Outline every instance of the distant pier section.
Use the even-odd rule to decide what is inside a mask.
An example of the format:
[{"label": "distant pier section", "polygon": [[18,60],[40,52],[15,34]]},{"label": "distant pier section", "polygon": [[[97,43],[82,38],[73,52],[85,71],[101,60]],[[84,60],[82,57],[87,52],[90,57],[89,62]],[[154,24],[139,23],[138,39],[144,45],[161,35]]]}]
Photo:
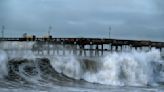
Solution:
[{"label": "distant pier section", "polygon": [[158,50],[163,51],[164,46],[164,42],[159,42],[144,40],[128,40],[116,39],[98,38],[53,38],[52,36],[40,38],[33,36],[29,37],[13,38],[0,38],[0,42],[8,41],[15,42],[34,42],[34,43],[31,49],[33,51],[36,53],[40,54],[44,54],[43,50],[44,52],[45,50],[47,54],[66,55],[66,53],[70,55],[70,54],[82,56],[100,56],[104,55],[104,52],[113,51],[121,51],[126,48],[131,49],[142,50],[143,48],[147,48],[147,50],[149,50],[153,48],[160,49]]}]

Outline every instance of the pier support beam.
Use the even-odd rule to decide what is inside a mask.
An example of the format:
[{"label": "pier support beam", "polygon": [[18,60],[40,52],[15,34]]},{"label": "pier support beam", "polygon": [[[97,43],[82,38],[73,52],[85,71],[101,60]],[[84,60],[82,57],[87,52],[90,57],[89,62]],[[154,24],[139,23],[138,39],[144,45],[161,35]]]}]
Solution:
[{"label": "pier support beam", "polygon": [[160,52],[162,52],[162,48],[159,48]]},{"label": "pier support beam", "polygon": [[141,52],[143,47],[141,46],[140,46],[139,49]]},{"label": "pier support beam", "polygon": [[101,54],[103,57],[103,44],[101,44]]},{"label": "pier support beam", "polygon": [[99,46],[97,45],[96,44],[95,55],[95,56],[99,56],[99,52],[98,49],[99,51]]},{"label": "pier support beam", "polygon": [[55,51],[56,49],[55,44],[51,45],[53,46],[53,55],[55,55]]},{"label": "pier support beam", "polygon": [[58,44],[57,46],[56,44],[56,51],[58,56],[59,54],[59,49],[60,49]]},{"label": "pier support beam", "polygon": [[71,55],[72,48],[72,44],[71,46],[70,44],[68,50],[69,48],[69,54]]},{"label": "pier support beam", "polygon": [[113,51],[113,45],[111,43],[111,48],[110,49],[112,53]]},{"label": "pier support beam", "polygon": [[115,46],[115,50],[118,51],[118,46]]},{"label": "pier support beam", "polygon": [[90,44],[90,57],[94,56],[93,55],[93,46],[94,45]]},{"label": "pier support beam", "polygon": [[79,54],[79,56],[82,56],[83,48],[84,48],[83,45],[79,45],[79,51],[80,49]]},{"label": "pier support beam", "polygon": [[63,54],[65,57],[65,43],[63,43]]},{"label": "pier support beam", "polygon": [[150,47],[149,45],[149,52],[152,48],[151,45]]},{"label": "pier support beam", "polygon": [[84,56],[88,56],[86,54],[86,51],[85,46],[86,48],[85,44],[83,49],[84,53]]},{"label": "pier support beam", "polygon": [[77,55],[77,45],[74,45],[73,48],[73,55]]},{"label": "pier support beam", "polygon": [[48,41],[47,44],[47,55],[50,55],[50,45]]}]

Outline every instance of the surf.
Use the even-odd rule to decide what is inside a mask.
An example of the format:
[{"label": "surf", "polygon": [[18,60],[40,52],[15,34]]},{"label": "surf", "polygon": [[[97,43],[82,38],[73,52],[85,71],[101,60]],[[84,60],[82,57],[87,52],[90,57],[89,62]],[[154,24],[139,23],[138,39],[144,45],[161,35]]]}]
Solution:
[{"label": "surf", "polygon": [[91,83],[92,83],[115,86],[158,86],[164,83],[164,62],[160,54],[161,54],[159,50],[155,49],[153,49],[149,51],[136,51],[136,50],[121,52],[114,52],[110,53],[105,56],[97,58],[84,58],[86,57],[81,58],[74,56],[61,56],[45,57],[41,56],[39,57],[34,55],[34,54],[25,53],[21,52],[24,54],[17,54],[20,56],[8,54],[5,50],[0,50],[0,73],[1,71],[0,78],[2,79],[6,79],[12,81],[23,81],[27,83],[53,82],[55,83],[72,82],[76,81],[81,82],[81,81]]}]

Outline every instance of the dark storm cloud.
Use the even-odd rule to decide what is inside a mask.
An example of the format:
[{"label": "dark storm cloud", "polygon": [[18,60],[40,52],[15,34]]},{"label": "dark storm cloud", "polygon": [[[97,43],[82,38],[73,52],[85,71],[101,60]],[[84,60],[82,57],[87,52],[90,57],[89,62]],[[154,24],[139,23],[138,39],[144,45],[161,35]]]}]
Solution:
[{"label": "dark storm cloud", "polygon": [[73,37],[108,37],[108,28],[111,24],[112,28],[111,36],[115,38],[134,39],[141,39],[158,40],[163,41],[164,39],[164,1],[162,0],[104,0],[0,0],[0,9],[1,13],[0,18],[1,19],[0,24],[4,24],[6,27],[6,35],[11,36],[16,36],[20,35],[25,32],[31,34],[35,34],[41,36],[47,33],[48,27],[50,24],[53,28],[52,34],[56,36]]}]

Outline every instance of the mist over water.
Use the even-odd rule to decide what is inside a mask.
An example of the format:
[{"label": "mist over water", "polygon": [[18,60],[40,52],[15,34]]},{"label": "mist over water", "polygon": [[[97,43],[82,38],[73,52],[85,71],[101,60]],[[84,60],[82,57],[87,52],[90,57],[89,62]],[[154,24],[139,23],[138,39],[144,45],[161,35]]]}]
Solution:
[{"label": "mist over water", "polygon": [[[161,57],[160,51],[156,49],[153,49],[149,51],[138,51],[134,50],[130,51],[116,52],[109,53],[102,57],[95,57],[91,58],[85,57],[78,57],[70,55],[71,56],[53,56],[49,57],[45,56],[39,56],[35,55],[32,51],[18,51],[16,50],[11,53],[0,49],[0,81],[7,85],[3,88],[13,87],[12,91],[16,90],[19,84],[24,86],[19,86],[22,91],[26,92],[25,88],[27,87],[30,90],[35,90],[37,89],[42,90],[42,89],[50,91],[57,90],[60,92],[61,90],[67,92],[68,90],[61,89],[61,87],[68,89],[71,91],[85,91],[91,88],[93,89],[88,91],[101,91],[100,87],[104,88],[104,92],[111,90],[115,90],[115,88],[110,87],[122,87],[125,91],[129,91],[123,88],[126,87],[141,87],[145,87],[144,90],[139,88],[137,92],[145,92],[146,87],[152,87],[155,89],[157,88],[158,91],[162,91],[163,87],[164,79],[164,61]],[[2,90],[0,84],[0,90],[4,91]],[[162,89],[158,88],[162,86]],[[47,89],[47,87],[50,88],[51,89]],[[120,90],[116,90],[118,92]],[[38,92],[40,91],[35,91]]]}]

